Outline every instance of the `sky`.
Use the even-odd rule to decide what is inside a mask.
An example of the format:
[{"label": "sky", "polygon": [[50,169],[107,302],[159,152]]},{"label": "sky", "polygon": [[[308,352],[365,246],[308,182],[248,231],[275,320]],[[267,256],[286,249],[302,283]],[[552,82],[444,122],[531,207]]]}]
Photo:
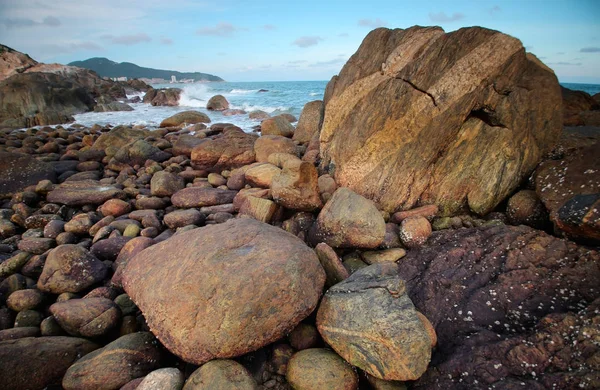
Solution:
[{"label": "sky", "polygon": [[415,25],[427,26],[438,25],[448,32],[470,26],[480,26],[501,31],[520,39],[527,50],[533,53],[554,70],[561,82],[600,83],[600,0],[428,1],[379,0],[375,1],[295,0],[197,0],[0,0],[0,42],[41,62],[64,64],[93,57],[104,57],[117,62],[131,62],[141,66],[180,71],[196,71],[214,74],[231,81],[327,80],[337,73],[350,56],[355,52],[368,32],[376,27],[405,28]]}]

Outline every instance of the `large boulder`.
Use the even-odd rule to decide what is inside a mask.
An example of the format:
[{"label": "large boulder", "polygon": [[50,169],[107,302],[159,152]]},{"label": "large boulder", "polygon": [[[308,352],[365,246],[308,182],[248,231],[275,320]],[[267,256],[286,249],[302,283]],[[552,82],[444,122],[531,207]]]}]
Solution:
[{"label": "large boulder", "polygon": [[371,201],[359,195],[347,188],[341,186],[333,195],[320,212],[312,230],[311,239],[314,243],[323,242],[335,248],[375,248],[382,244],[385,237],[386,229],[384,218]]},{"label": "large boulder", "polygon": [[85,355],[98,348],[96,344],[84,339],[71,337],[56,336],[52,337],[30,337],[0,342],[0,388],[5,389],[18,390],[43,389],[50,385],[59,384],[68,368],[76,361]]},{"label": "large boulder", "polygon": [[561,86],[564,114],[564,126],[576,126],[587,125],[586,120],[585,122],[586,113],[593,110],[600,110],[600,103],[587,93],[583,91],[572,90]]},{"label": "large boulder", "polygon": [[294,133],[294,128],[287,119],[280,115],[266,119],[261,122],[261,135],[274,135],[288,137],[292,137]]},{"label": "large boulder", "polygon": [[[118,126],[103,134],[92,144],[91,150],[103,150],[110,157],[122,147],[136,140],[145,138],[151,135],[151,131],[140,129],[134,129],[124,126]],[[109,148],[116,151],[112,153],[109,153]]]},{"label": "large boulder", "polygon": [[273,180],[271,185],[273,200],[277,203],[289,209],[303,211],[313,211],[322,207],[322,203],[319,195],[318,184],[318,173],[314,165],[306,162],[301,162],[299,164],[284,168]]},{"label": "large boulder", "polygon": [[279,135],[263,135],[257,139],[254,145],[254,150],[257,162],[268,162],[269,155],[276,153],[287,153],[295,155],[297,152],[296,144],[290,139]]},{"label": "large boulder", "polygon": [[239,356],[262,347],[285,335],[314,310],[321,294],[325,279],[325,274],[314,252],[299,239],[280,229],[252,219],[243,218],[182,233],[145,250],[130,260],[123,274],[123,287],[143,313],[151,330],[170,351],[184,360],[196,364],[201,364],[212,359]]},{"label": "large boulder", "polygon": [[499,32],[478,27],[464,28],[447,34],[439,27],[412,27],[407,30],[380,28],[369,33],[358,50],[326,88],[325,115],[320,135],[321,165],[330,171],[339,185],[348,187],[374,201],[387,212],[410,209],[419,204],[437,204],[442,214],[447,215],[468,209],[479,214],[487,214],[516,188],[531,172],[557,140],[562,128],[562,102],[559,84],[554,73],[534,56],[526,52],[519,40]]},{"label": "large boulder", "polygon": [[98,103],[94,108],[94,112],[103,112],[124,111],[133,111],[134,109],[130,106],[128,104],[117,101],[112,101],[114,102],[102,103]]},{"label": "large boulder", "polygon": [[324,109],[323,101],[319,100],[306,103],[303,109],[293,136],[293,140],[303,144],[309,142],[315,133],[319,132],[323,121]]},{"label": "large boulder", "polygon": [[226,110],[230,107],[229,103],[226,98],[222,95],[216,95],[212,97],[211,97],[207,103],[206,107],[208,110],[215,111],[222,111]]},{"label": "large boulder", "polygon": [[572,239],[592,244],[600,244],[600,171],[597,161],[600,154],[600,140],[594,144],[577,149],[558,160],[551,159],[544,162],[537,169],[535,175],[536,193],[550,213],[550,218],[554,225],[556,231]]},{"label": "large boulder", "polygon": [[211,122],[210,118],[206,114],[196,111],[191,110],[178,113],[172,116],[165,119],[161,122],[159,127],[172,127],[179,126],[183,124],[209,123]]},{"label": "large boulder", "polygon": [[388,380],[417,380],[425,371],[430,361],[432,340],[427,330],[427,325],[420,317],[407,294],[404,281],[398,277],[395,266],[389,263],[375,265],[359,270],[343,281],[330,288],[322,300],[317,316],[317,327],[324,340],[341,356],[351,364],[378,378]]},{"label": "large boulder", "polygon": [[215,172],[219,172],[225,169],[237,168],[251,163],[255,161],[254,144],[258,136],[246,133],[240,129],[232,126],[225,129],[222,135],[214,139],[203,142],[193,148],[191,154],[191,158],[192,166],[197,169],[207,170]]},{"label": "large boulder", "polygon": [[[505,381],[532,384],[538,381],[553,383],[553,378],[570,377],[577,380],[580,364],[576,360],[578,369],[570,372],[571,356],[568,349],[558,354],[566,345],[575,346],[573,340],[561,331],[549,331],[554,336],[548,337],[543,329],[568,312],[578,312],[600,297],[600,253],[525,226],[501,226],[496,226],[435,232],[424,247],[412,250],[398,264],[397,273],[406,283],[408,294],[417,309],[430,320],[435,329],[439,342],[432,360],[433,368],[424,388],[438,388],[435,378],[456,383],[467,375],[470,384],[474,381],[503,388],[517,388],[503,385]],[[576,346],[574,350],[595,353],[584,346]],[[567,331],[575,337],[577,331],[574,327]],[[535,371],[537,376],[533,378],[530,371]],[[555,356],[555,362],[548,356]]]},{"label": "large boulder", "polygon": [[[169,88],[157,90],[150,102],[151,106],[178,106],[181,93],[182,93],[182,89],[178,88]],[[146,102],[146,97],[144,97],[144,102]]]},{"label": "large boulder", "polygon": [[14,193],[22,190],[28,186],[37,184],[40,180],[47,180],[56,181],[56,175],[52,165],[46,163],[38,160],[28,155],[18,153],[0,152],[0,198],[8,197]]}]

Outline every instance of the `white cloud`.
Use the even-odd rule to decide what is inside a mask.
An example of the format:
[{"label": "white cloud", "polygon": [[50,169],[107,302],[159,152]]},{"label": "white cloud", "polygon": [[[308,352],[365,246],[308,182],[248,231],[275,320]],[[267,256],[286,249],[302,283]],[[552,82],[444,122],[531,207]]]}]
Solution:
[{"label": "white cloud", "polygon": [[196,32],[197,35],[209,35],[214,36],[229,37],[233,35],[239,28],[235,27],[230,23],[224,22],[220,22],[214,27],[205,27],[199,28]]},{"label": "white cloud", "polygon": [[316,45],[321,41],[324,39],[318,36],[302,36],[292,42],[292,45],[295,45],[302,48],[305,48]]},{"label": "white cloud", "polygon": [[124,35],[119,36],[107,35],[103,35],[102,38],[108,40],[113,44],[126,45],[133,45],[145,42],[149,42],[152,40],[147,34],[143,33],[136,33],[138,34]]}]

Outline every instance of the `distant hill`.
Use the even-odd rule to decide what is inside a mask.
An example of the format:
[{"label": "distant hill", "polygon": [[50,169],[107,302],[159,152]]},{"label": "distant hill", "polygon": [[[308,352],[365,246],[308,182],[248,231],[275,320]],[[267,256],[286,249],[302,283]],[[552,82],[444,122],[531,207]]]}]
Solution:
[{"label": "distant hill", "polygon": [[168,70],[163,70],[143,67],[127,62],[118,63],[105,58],[96,57],[81,61],[73,61],[67,65],[89,69],[94,71],[102,77],[109,77],[146,78],[150,79],[155,78],[161,78],[166,80],[170,80],[172,75],[176,76],[177,80],[186,79],[192,79],[196,81],[225,81],[217,76],[209,74],[197,72],[180,72]]}]

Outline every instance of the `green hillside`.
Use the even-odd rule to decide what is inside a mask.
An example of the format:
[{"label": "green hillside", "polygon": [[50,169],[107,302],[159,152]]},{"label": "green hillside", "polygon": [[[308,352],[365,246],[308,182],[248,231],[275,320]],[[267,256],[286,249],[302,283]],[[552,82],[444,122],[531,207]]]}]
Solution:
[{"label": "green hillside", "polygon": [[170,80],[172,75],[176,76],[177,80],[186,79],[193,79],[196,81],[225,81],[217,76],[199,72],[180,72],[168,70],[163,70],[143,67],[127,62],[118,63],[105,58],[96,57],[81,61],[70,62],[68,65],[89,69],[94,71],[102,77],[152,78],[160,78]]}]

